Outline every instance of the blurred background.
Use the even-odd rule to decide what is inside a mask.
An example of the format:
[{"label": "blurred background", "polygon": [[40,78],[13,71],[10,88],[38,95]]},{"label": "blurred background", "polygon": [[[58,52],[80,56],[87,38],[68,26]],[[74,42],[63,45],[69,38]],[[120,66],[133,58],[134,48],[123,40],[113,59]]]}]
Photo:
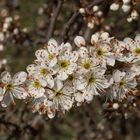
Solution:
[{"label": "blurred background", "polygon": [[[14,73],[22,70],[26,70],[26,66],[30,64],[35,59],[34,54],[37,49],[43,46],[47,42],[49,38],[53,37],[58,40],[59,43],[68,41],[73,44],[73,39],[76,35],[80,35],[84,36],[86,40],[90,42],[90,35],[98,31],[105,31],[109,32],[111,36],[114,36],[119,39],[122,39],[127,36],[133,37],[140,32],[140,17],[130,23],[126,20],[130,13],[125,13],[120,10],[113,12],[109,8],[113,0],[60,0],[0,0],[0,72],[7,70],[14,74]],[[0,140],[67,140],[140,140],[140,110],[139,105],[140,101],[140,97],[129,100],[125,100],[120,103],[116,101],[112,102],[105,102],[105,100],[96,96],[91,104],[85,104],[72,110],[64,115],[59,115],[50,121],[46,116],[42,116],[37,113],[32,113],[32,106],[28,103],[20,103],[18,100],[16,108],[12,106],[6,109],[0,108]],[[135,7],[138,13],[140,13],[140,2]],[[81,7],[86,8],[86,13],[79,13]],[[99,9],[93,11],[93,6],[98,6]],[[114,109],[115,105],[119,106]]]}]

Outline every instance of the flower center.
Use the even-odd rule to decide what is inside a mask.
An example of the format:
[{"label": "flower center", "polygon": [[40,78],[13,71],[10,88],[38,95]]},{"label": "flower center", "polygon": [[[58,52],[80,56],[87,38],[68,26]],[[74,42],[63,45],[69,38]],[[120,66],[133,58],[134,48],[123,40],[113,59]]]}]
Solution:
[{"label": "flower center", "polygon": [[63,93],[59,91],[58,93],[57,91],[55,96],[57,96],[57,97],[63,94]]},{"label": "flower center", "polygon": [[71,81],[75,80],[74,79],[74,76],[73,75],[69,75],[68,79]]},{"label": "flower center", "polygon": [[46,76],[48,74],[48,70],[44,68],[42,69],[41,69],[40,73],[42,74],[40,75]]},{"label": "flower center", "polygon": [[121,87],[125,85],[125,81],[121,80],[119,83],[120,88]]},{"label": "flower center", "polygon": [[10,83],[6,85],[6,89],[7,91],[11,91],[13,89],[13,85]]},{"label": "flower center", "polygon": [[136,48],[135,51],[136,54],[139,55],[140,55],[140,48]]},{"label": "flower center", "polygon": [[89,79],[89,83],[95,83],[96,81],[95,77],[91,76]]},{"label": "flower center", "polygon": [[104,55],[104,51],[102,49],[98,49],[97,52],[98,57],[99,56],[103,56]]},{"label": "flower center", "polygon": [[69,62],[67,61],[61,61],[60,64],[61,68],[67,68],[69,66]]},{"label": "flower center", "polygon": [[33,86],[36,88],[40,88],[41,86],[40,82],[37,80],[35,82],[34,80]]},{"label": "flower center", "polygon": [[85,69],[89,69],[91,66],[91,64],[87,62],[83,64],[83,65]]},{"label": "flower center", "polygon": [[51,54],[49,54],[48,59],[51,60],[55,57]]}]

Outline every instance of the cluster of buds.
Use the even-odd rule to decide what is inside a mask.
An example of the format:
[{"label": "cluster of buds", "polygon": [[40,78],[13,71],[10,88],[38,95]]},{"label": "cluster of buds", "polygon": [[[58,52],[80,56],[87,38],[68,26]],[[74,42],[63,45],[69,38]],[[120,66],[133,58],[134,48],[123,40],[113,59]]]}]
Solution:
[{"label": "cluster of buds", "polygon": [[126,0],[118,1],[120,0],[116,0],[111,4],[110,8],[112,11],[116,11],[119,10],[120,6],[122,8],[123,12],[128,13],[129,13],[129,17],[128,15],[127,20],[129,22],[133,22],[131,21],[138,19],[139,14],[136,9],[136,4],[139,3],[135,0]]},{"label": "cluster of buds", "polygon": [[100,9],[98,5],[94,5],[91,9],[91,10],[84,8],[80,8],[79,11],[83,16],[85,21],[87,22],[87,26],[92,29],[93,27],[94,29],[95,25],[100,25],[103,21],[103,13]]},{"label": "cluster of buds", "polygon": [[[133,96],[139,91],[140,67],[139,63],[140,61],[140,35],[138,35],[134,38],[136,39],[126,38],[122,41],[117,40],[113,37],[109,37],[109,33],[105,32],[96,33],[91,36],[91,43],[86,43],[84,37],[80,36],[76,36],[74,40],[75,47],[68,43],[64,43],[58,44],[55,39],[50,39],[43,49],[38,49],[35,53],[36,58],[33,63],[27,66],[27,73],[22,71],[17,73],[12,78],[9,72],[5,71],[1,74],[0,89],[0,99],[2,107],[6,107],[12,103],[15,104],[14,97],[21,100],[31,99],[34,112],[38,112],[41,114],[47,114],[49,118],[53,118],[56,113],[64,113],[74,107],[79,106],[83,104],[92,102],[93,98],[99,95],[105,97],[105,99],[112,101],[114,100],[121,101],[129,96]],[[117,104],[112,106],[116,109],[118,108]]]},{"label": "cluster of buds", "polygon": [[15,15],[14,17],[9,16],[5,13],[3,12],[5,11],[1,11],[1,15],[2,19],[0,23],[0,47],[1,45],[0,49],[1,51],[2,47],[7,40],[12,40],[12,42],[16,44],[17,43],[21,44],[24,43],[25,40],[27,35],[27,28],[25,28],[21,29],[20,17],[19,15]]}]

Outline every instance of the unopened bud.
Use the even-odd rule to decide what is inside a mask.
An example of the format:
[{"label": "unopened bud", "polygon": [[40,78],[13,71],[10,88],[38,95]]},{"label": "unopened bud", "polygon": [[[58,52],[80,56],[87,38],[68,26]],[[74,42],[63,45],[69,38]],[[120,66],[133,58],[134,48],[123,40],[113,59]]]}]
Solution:
[{"label": "unopened bud", "polygon": [[128,12],[130,9],[130,5],[123,4],[122,6],[122,10],[125,12]]},{"label": "unopened bud", "polygon": [[130,3],[131,0],[123,0],[123,3],[126,4]]},{"label": "unopened bud", "polygon": [[93,12],[97,12],[99,9],[100,8],[96,5],[94,6],[93,7]]},{"label": "unopened bud", "polygon": [[127,20],[129,23],[133,21],[134,20],[130,17],[128,17]]},{"label": "unopened bud", "polygon": [[104,40],[108,39],[109,35],[109,33],[105,32],[101,34],[101,38]]},{"label": "unopened bud", "polygon": [[84,8],[80,8],[79,11],[82,15],[83,14],[85,13],[85,9]]},{"label": "unopened bud", "polygon": [[119,104],[118,103],[114,103],[113,105],[113,109],[117,110],[119,108]]},{"label": "unopened bud", "polygon": [[119,4],[115,3],[113,3],[112,5],[111,3],[110,9],[113,11],[117,11],[119,8]]},{"label": "unopened bud", "polygon": [[87,26],[91,29],[95,28],[94,27],[94,23],[92,22],[88,22]]},{"label": "unopened bud", "polygon": [[138,15],[139,16],[137,11],[135,10],[134,9],[131,13],[131,18],[133,19],[137,19]]},{"label": "unopened bud", "polygon": [[76,46],[80,47],[85,46],[86,42],[85,44],[85,39],[81,36],[76,36],[74,40],[74,42],[76,45]]},{"label": "unopened bud", "polygon": [[91,44],[97,43],[97,42],[99,38],[96,34],[93,34],[91,37]]}]

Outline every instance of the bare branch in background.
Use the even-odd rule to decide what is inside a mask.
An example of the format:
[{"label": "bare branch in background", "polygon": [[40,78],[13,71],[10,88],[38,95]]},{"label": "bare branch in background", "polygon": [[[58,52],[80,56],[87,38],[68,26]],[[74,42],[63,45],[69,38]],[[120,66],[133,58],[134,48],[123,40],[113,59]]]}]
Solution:
[{"label": "bare branch in background", "polygon": [[50,39],[53,34],[54,29],[56,22],[58,16],[61,10],[64,0],[58,0],[57,3],[57,7],[53,6],[53,11],[52,16],[50,20],[50,22],[47,33],[46,42],[49,40],[49,37]]}]

